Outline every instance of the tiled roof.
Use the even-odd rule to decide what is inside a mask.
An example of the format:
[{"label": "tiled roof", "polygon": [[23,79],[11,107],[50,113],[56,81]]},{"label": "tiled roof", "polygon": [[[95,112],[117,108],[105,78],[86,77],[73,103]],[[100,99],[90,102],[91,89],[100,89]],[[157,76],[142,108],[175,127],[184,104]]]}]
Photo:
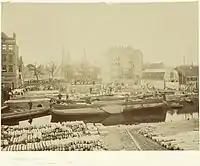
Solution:
[{"label": "tiled roof", "polygon": [[143,73],[148,72],[152,72],[154,73],[157,72],[155,73],[160,72],[166,72],[168,70],[166,69],[147,69],[143,71]]}]

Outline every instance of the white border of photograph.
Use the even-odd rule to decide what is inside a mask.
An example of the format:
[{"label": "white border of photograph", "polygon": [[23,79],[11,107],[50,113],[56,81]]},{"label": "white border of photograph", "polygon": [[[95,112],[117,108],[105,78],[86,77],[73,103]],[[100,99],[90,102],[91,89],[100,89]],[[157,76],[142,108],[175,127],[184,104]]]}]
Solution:
[{"label": "white border of photograph", "polygon": [[[147,152],[141,151],[143,152],[132,151],[134,152],[117,151],[119,152],[104,151],[106,152],[0,152],[0,162],[2,166],[16,166],[21,165],[19,166],[26,165],[31,166],[36,165],[40,165],[44,166],[49,165],[55,165],[62,166],[60,165],[71,166],[71,165],[78,166],[78,165],[85,166],[100,166],[105,165],[103,166],[111,165],[115,166],[119,165],[120,166],[137,165],[137,166],[141,165],[166,166],[173,165],[180,166],[178,165],[184,166],[182,165],[189,166],[187,165],[193,166],[198,164],[200,160],[200,155],[199,151],[193,152],[194,151],[188,152],[184,151],[178,152],[180,151],[176,151],[170,152],[172,151],[164,152],[160,151],[154,152],[151,151]],[[130,2],[135,3],[172,2],[198,2],[194,0],[123,0],[125,1],[119,0],[101,0],[103,1],[96,0],[75,0],[71,1],[63,0],[28,0],[1,0],[1,2],[22,2],[49,3],[47,2],[56,3],[63,3],[63,2],[67,3],[71,2],[75,3],[86,3],[91,2],[95,3],[104,2],[111,3],[109,2],[115,3],[119,3]]]}]

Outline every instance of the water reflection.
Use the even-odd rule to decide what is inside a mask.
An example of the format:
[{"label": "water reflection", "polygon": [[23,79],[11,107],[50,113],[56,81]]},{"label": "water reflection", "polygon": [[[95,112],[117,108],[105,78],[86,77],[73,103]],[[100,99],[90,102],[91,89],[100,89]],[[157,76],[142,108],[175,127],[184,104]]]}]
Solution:
[{"label": "water reflection", "polygon": [[171,121],[175,121],[187,119],[187,120],[197,118],[199,118],[199,112],[182,113],[178,110],[171,110],[167,112],[165,120],[166,122]]},{"label": "water reflection", "polygon": [[[169,110],[171,111],[167,111],[165,115],[152,114],[146,115],[143,114],[139,115],[134,115],[128,119],[128,118],[121,115],[112,115],[106,118],[104,118],[96,117],[96,121],[103,123],[105,125],[127,124],[149,123],[162,122],[164,122],[175,121],[187,119],[199,118],[199,112],[183,113],[179,113],[178,110]],[[61,117],[52,117],[52,115],[41,118],[37,118],[33,120],[33,124],[43,124],[53,122],[60,122],[69,120],[73,120],[74,119],[69,119],[69,117],[64,117],[63,115],[61,119]],[[91,118],[85,121],[88,122],[95,122],[95,118],[93,116],[92,120]],[[81,120],[81,119],[82,118],[78,119]],[[84,120],[83,117],[82,120]]]},{"label": "water reflection", "polygon": [[[199,118],[199,113],[198,111],[192,112],[187,111],[187,113],[183,112],[182,112],[179,110],[171,110],[157,114],[153,113],[155,114],[149,113],[151,114],[134,114],[130,116],[125,116],[122,114],[111,115],[107,117],[94,116],[92,117],[79,117],[77,120],[77,117],[61,116],[50,115],[37,118],[34,118],[32,122],[32,124],[36,125],[40,125],[47,124],[51,122],[60,122],[67,121],[80,120],[84,120],[85,122],[102,123],[105,125],[127,124],[149,123],[162,122],[176,121],[180,120],[187,119]],[[28,120],[24,120],[17,123],[15,122],[10,122],[6,124],[10,125],[14,125],[18,124],[20,125],[24,125],[28,124]]]}]

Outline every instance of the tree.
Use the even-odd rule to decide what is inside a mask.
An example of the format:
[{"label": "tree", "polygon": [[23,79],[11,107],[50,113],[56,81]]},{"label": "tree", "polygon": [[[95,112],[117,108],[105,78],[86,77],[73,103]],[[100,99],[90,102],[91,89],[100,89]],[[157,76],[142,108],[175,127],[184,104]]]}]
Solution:
[{"label": "tree", "polygon": [[43,75],[42,69],[42,65],[38,65],[37,67],[36,63],[34,64],[29,64],[26,66],[32,73],[33,71],[33,74],[36,78],[38,82],[40,76]]},{"label": "tree", "polygon": [[57,65],[53,62],[50,62],[47,66],[47,68],[46,68],[49,73],[49,74],[53,79],[56,69],[57,69]]}]

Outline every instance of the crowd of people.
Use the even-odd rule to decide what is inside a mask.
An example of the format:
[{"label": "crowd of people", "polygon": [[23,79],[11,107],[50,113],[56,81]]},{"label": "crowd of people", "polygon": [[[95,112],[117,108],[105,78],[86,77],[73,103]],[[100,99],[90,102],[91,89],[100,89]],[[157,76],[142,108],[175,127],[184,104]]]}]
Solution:
[{"label": "crowd of people", "polygon": [[96,82],[95,81],[91,81],[88,87],[87,84],[89,82],[77,83],[68,83],[61,80],[46,80],[38,81],[32,80],[34,81],[29,81],[25,82],[25,84],[17,89],[12,90],[11,88],[3,87],[2,88],[1,97],[2,95],[2,103],[3,103],[8,100],[17,95],[23,95],[28,91],[38,91],[53,90],[57,90],[61,92],[59,93],[66,93],[71,95],[76,94],[84,94],[84,92],[80,90],[79,91],[79,87],[82,87],[86,93],[90,95],[94,94],[105,95],[113,95],[117,93],[123,94],[124,93],[129,95],[136,95],[140,98],[142,96],[153,96],[155,97],[160,95],[161,91],[155,87],[150,85],[142,86],[141,86],[137,89],[132,89],[126,84],[122,82],[112,82],[108,84],[96,84]]}]

